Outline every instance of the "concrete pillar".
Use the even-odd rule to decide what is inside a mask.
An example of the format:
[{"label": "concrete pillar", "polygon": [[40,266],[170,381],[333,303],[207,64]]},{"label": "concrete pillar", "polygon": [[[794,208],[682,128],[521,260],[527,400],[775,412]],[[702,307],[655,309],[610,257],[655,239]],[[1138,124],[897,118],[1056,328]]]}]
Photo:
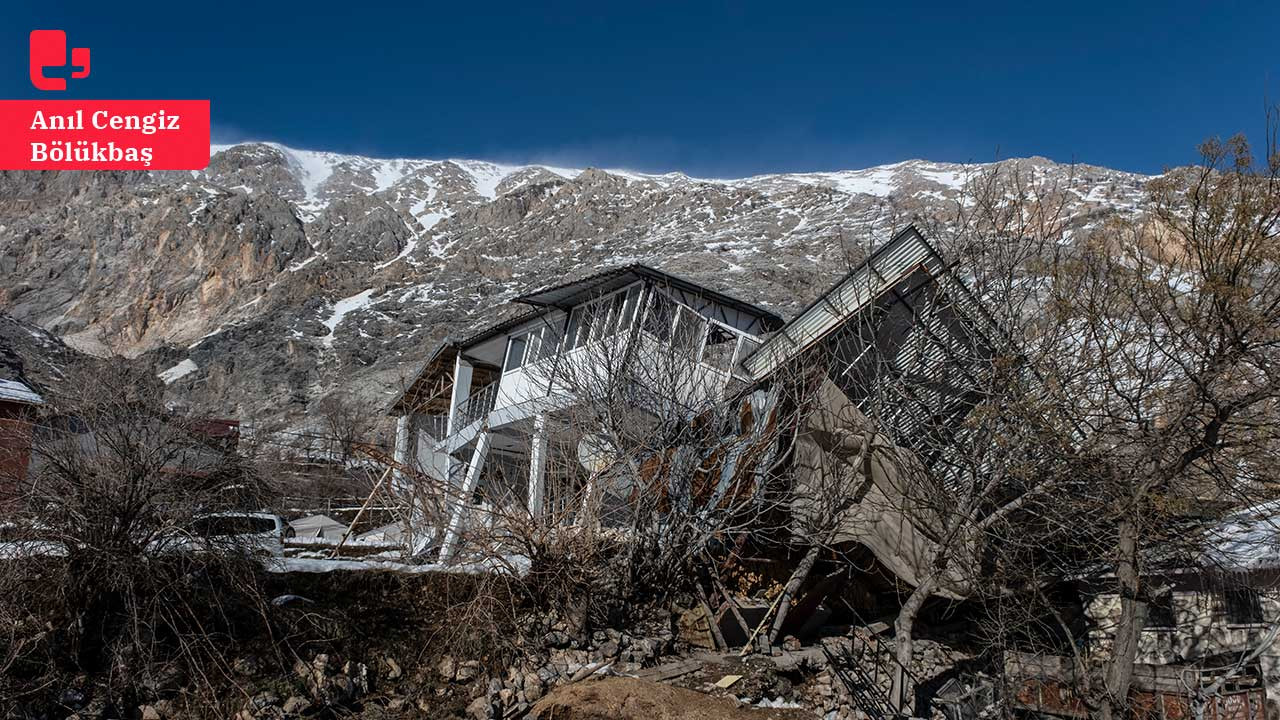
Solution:
[{"label": "concrete pillar", "polygon": [[440,557],[441,562],[447,561],[456,552],[462,523],[468,513],[471,497],[476,487],[490,448],[491,432],[485,431],[480,434],[461,486],[452,488],[453,497],[448,499],[449,513],[449,520],[441,546]]},{"label": "concrete pillar", "polygon": [[537,414],[534,419],[534,430],[531,438],[529,458],[529,476],[527,498],[527,509],[535,522],[540,524],[544,511],[546,456],[547,451],[546,418],[545,414]]},{"label": "concrete pillar", "polygon": [[456,408],[469,397],[470,387],[472,382],[473,366],[459,353],[455,363],[450,409],[447,425],[446,435],[451,435],[462,428],[455,425],[456,415]]},{"label": "concrete pillar", "polygon": [[[412,423],[413,416],[409,414],[404,414],[397,419],[394,459],[398,464],[407,465],[411,462],[411,444],[413,440]],[[404,474],[398,468],[393,474],[397,487],[401,486],[405,480]]]}]

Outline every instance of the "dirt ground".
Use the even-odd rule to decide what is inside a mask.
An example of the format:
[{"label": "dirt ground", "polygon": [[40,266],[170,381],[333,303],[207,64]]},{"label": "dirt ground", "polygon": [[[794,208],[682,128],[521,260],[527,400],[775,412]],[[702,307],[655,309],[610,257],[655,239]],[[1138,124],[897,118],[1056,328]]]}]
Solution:
[{"label": "dirt ground", "polygon": [[727,698],[712,697],[696,691],[637,678],[611,677],[563,686],[555,689],[533,707],[529,717],[539,720],[681,720],[695,718],[702,720],[812,720],[813,712],[799,709],[773,709],[742,706]]}]

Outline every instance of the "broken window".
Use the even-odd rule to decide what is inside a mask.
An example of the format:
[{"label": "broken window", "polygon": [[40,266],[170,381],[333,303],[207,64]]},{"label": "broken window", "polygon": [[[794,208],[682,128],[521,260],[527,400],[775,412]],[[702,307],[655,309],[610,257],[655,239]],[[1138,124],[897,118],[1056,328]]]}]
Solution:
[{"label": "broken window", "polygon": [[1176,617],[1174,613],[1172,592],[1167,590],[1154,596],[1148,604],[1146,626],[1155,629],[1168,629],[1177,627]]},{"label": "broken window", "polygon": [[710,325],[703,356],[703,362],[717,369],[728,372],[737,346],[738,335],[714,323]]},{"label": "broken window", "polygon": [[706,335],[708,322],[697,313],[683,306],[679,306],[677,319],[672,343],[674,348],[682,352],[688,352],[690,357],[695,360],[699,359],[701,352],[703,339]]},{"label": "broken window", "polygon": [[1246,625],[1259,624],[1264,621],[1260,599],[1258,594],[1254,589],[1240,586],[1226,587],[1222,594],[1222,598],[1224,609],[1228,623],[1234,625]]}]

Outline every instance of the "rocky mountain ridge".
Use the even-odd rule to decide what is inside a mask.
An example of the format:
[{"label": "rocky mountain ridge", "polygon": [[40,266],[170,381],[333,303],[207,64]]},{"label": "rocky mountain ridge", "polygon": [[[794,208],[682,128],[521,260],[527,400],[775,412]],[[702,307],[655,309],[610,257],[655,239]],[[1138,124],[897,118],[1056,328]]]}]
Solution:
[{"label": "rocky mountain ridge", "polygon": [[[726,181],[592,169],[504,165],[472,160],[384,160],[249,143],[217,147],[206,171],[195,173],[0,173],[0,311],[46,329],[82,351],[132,355],[152,364],[176,397],[213,414],[259,421],[299,422],[309,404],[333,392],[349,393],[371,407],[385,405],[442,337],[493,319],[518,292],[611,265],[641,261],[791,316],[872,247],[905,223],[946,224],[965,197],[967,182],[994,166],[908,161],[864,170],[768,175]],[[1136,210],[1148,177],[1094,166],[1069,166],[1033,157],[999,164],[1052,182],[1064,195],[1074,228],[1088,229],[1115,213]]]}]

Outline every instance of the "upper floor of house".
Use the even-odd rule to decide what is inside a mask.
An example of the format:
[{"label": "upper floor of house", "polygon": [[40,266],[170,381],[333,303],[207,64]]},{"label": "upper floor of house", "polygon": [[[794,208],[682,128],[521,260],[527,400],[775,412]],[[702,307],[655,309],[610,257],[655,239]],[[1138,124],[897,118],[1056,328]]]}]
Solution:
[{"label": "upper floor of house", "polygon": [[735,377],[746,378],[741,362],[759,346],[763,335],[782,326],[782,319],[768,310],[644,265],[628,265],[526,294],[512,301],[527,309],[463,339],[443,343],[392,408],[393,415],[414,415],[417,428],[449,447],[464,444],[482,423],[497,427],[581,401],[583,397],[629,385],[692,408],[721,395]]}]

